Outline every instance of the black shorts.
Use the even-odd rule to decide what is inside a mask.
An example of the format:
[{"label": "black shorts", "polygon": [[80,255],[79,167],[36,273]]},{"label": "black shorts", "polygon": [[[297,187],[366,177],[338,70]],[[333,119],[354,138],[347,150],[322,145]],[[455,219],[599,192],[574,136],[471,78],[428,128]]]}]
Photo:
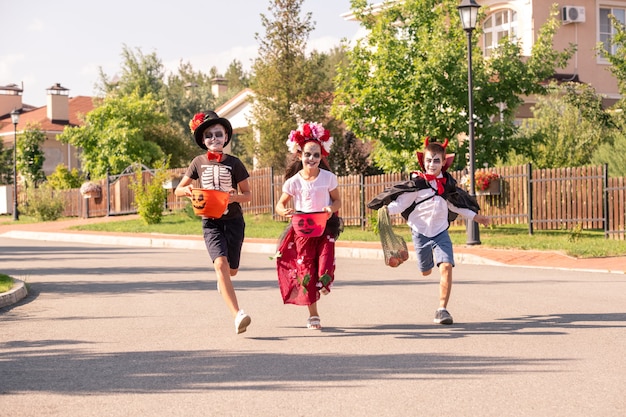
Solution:
[{"label": "black shorts", "polygon": [[225,220],[219,219],[203,219],[203,232],[205,244],[209,254],[213,262],[220,256],[225,256],[231,269],[239,269],[241,254],[245,231],[245,224],[243,216],[234,218]]}]

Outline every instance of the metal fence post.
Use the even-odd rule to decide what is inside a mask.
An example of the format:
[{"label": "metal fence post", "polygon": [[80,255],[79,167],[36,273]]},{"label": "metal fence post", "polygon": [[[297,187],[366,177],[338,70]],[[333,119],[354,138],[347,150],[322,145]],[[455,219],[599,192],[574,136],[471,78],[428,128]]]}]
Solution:
[{"label": "metal fence post", "polygon": [[533,235],[533,193],[532,170],[532,163],[527,163],[527,177],[528,199],[527,197],[528,205],[528,219],[529,235]]},{"label": "metal fence post", "polygon": [[270,167],[270,200],[272,219],[275,219],[276,215],[275,210],[275,190],[274,175],[274,171],[273,167]]},{"label": "metal fence post", "polygon": [[608,199],[609,195],[608,184],[608,164],[605,163],[603,166],[603,194],[602,192],[603,198],[603,223],[604,227],[605,239],[609,239],[609,203]]},{"label": "metal fence post", "polygon": [[110,173],[109,168],[107,168],[106,173],[106,189],[107,187],[106,194],[106,205],[107,203],[106,216],[109,217],[110,215]]},{"label": "metal fence post", "polygon": [[365,176],[362,172],[360,175],[360,180],[359,184],[360,190],[360,217],[361,229],[365,231],[366,225],[365,202]]}]

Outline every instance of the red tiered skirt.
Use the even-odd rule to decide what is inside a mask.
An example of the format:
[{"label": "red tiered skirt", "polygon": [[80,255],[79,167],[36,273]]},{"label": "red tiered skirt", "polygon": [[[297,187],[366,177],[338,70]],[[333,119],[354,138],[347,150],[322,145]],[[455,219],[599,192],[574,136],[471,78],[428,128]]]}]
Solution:
[{"label": "red tiered skirt", "polygon": [[320,289],[325,288],[329,291],[334,280],[335,264],[335,237],[325,231],[322,236],[314,238],[308,238],[297,236],[290,224],[278,245],[277,266],[278,281],[284,304],[310,305],[318,301],[320,297]]}]

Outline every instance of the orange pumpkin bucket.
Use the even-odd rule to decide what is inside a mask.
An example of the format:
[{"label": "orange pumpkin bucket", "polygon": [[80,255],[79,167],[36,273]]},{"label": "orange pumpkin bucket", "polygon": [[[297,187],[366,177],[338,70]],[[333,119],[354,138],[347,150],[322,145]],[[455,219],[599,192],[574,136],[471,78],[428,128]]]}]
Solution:
[{"label": "orange pumpkin bucket", "polygon": [[292,226],[296,234],[297,235],[303,237],[318,237],[322,235],[325,229],[328,215],[326,211],[314,212],[310,213],[300,212],[295,212],[292,216]]},{"label": "orange pumpkin bucket", "polygon": [[217,190],[199,189],[192,189],[192,205],[195,215],[211,218],[220,218],[224,213],[227,207],[229,198],[229,193]]}]

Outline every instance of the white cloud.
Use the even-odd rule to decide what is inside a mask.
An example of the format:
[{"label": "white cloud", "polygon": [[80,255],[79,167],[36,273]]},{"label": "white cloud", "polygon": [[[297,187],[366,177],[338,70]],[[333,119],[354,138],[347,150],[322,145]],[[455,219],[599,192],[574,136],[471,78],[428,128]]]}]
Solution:
[{"label": "white cloud", "polygon": [[26,27],[26,30],[30,32],[43,32],[45,28],[45,26],[44,22],[40,19],[39,18],[35,18],[34,20],[29,23]]},{"label": "white cloud", "polygon": [[0,56],[0,80],[8,80],[12,79],[14,71],[13,69],[16,64],[20,62],[25,60],[24,54],[11,54],[5,55]]}]

